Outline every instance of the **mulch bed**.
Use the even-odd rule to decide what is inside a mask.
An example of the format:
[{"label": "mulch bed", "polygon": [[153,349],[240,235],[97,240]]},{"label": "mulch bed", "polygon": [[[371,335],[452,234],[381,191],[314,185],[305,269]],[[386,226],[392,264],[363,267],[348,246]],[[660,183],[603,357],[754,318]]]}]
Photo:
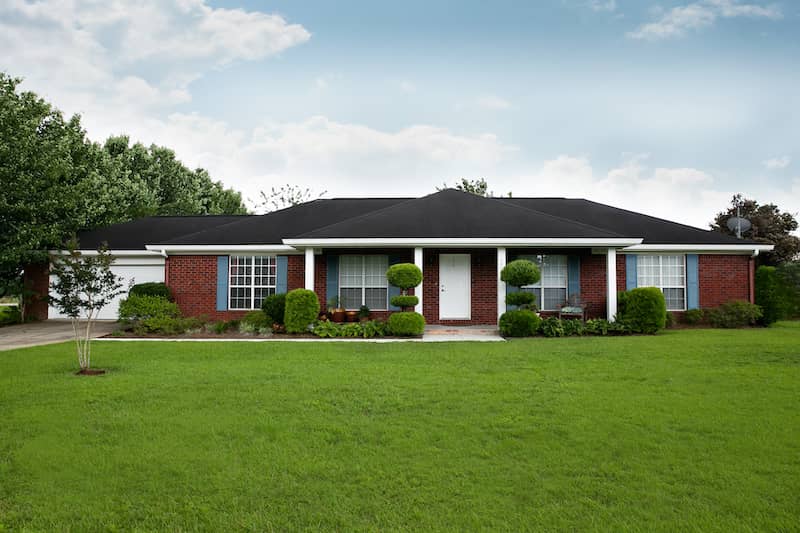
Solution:
[{"label": "mulch bed", "polygon": [[[320,341],[335,340],[362,340],[364,337],[341,337],[327,338],[319,337],[310,333],[298,334],[276,333],[269,335],[255,335],[236,332],[228,332],[220,334],[204,332],[202,333],[188,333],[168,336],[155,334],[145,335],[138,335],[131,332],[105,334],[103,338],[147,339],[163,339],[167,340],[188,339],[229,339],[233,340],[240,339],[270,339],[281,340],[304,339],[312,339]],[[369,340],[386,339],[421,339],[422,336],[401,337],[388,335],[380,337],[370,337]]]},{"label": "mulch bed", "polygon": [[78,371],[77,370],[76,375],[89,376],[95,376],[102,375],[106,373],[106,370],[98,369],[82,369]]}]

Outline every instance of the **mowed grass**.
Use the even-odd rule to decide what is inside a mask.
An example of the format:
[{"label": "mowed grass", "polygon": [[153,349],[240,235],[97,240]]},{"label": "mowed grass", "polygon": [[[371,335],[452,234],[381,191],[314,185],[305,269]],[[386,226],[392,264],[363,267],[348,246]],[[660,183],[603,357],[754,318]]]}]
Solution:
[{"label": "mowed grass", "polygon": [[103,377],[77,377],[71,343],[0,353],[0,529],[21,530],[394,530],[652,530],[675,531],[796,530],[800,523],[800,323],[784,323],[770,329],[670,331],[654,337],[534,339],[503,343],[385,344],[343,343],[200,343],[96,342],[94,365],[111,371]]}]

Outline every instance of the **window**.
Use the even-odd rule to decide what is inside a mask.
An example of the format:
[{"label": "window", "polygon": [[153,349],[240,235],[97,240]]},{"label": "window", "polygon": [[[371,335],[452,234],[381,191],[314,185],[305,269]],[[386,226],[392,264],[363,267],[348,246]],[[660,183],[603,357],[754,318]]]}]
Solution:
[{"label": "window", "polygon": [[637,260],[637,287],[657,287],[664,293],[667,310],[678,311],[685,310],[686,285],[685,280],[685,255],[638,255]]},{"label": "window", "polygon": [[275,293],[277,272],[275,256],[229,256],[229,310],[239,310],[260,309],[264,298]]},{"label": "window", "polygon": [[388,286],[386,275],[388,267],[388,256],[382,255],[368,255],[364,256],[348,255],[342,255],[339,259],[339,290],[340,304],[343,308],[353,310],[365,305],[372,310],[387,310]]},{"label": "window", "polygon": [[523,290],[536,294],[536,305],[540,310],[551,311],[560,309],[567,301],[568,274],[567,255],[538,255],[536,256],[523,256],[519,258],[531,260],[540,267],[541,275],[540,281],[535,284],[523,287]]}]

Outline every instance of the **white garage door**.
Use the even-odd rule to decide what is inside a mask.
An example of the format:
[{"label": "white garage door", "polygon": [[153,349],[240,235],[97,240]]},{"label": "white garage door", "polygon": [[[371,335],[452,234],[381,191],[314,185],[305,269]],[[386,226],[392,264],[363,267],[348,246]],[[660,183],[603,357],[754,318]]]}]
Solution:
[{"label": "white garage door", "polygon": [[[145,258],[118,258],[112,266],[113,273],[123,278],[123,286],[126,290],[131,282],[136,284],[148,282],[165,282],[165,272],[164,259],[160,257],[147,257]],[[98,318],[103,319],[118,319],[119,301],[127,296],[127,292],[116,298],[100,311]],[[48,318],[68,318],[53,307],[48,308]],[[51,284],[53,280],[51,275]]]}]

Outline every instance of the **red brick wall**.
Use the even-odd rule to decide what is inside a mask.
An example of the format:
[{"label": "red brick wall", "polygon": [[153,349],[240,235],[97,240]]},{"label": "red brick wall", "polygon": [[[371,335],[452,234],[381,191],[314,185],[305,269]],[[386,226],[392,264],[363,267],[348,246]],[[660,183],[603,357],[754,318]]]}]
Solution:
[{"label": "red brick wall", "polygon": [[[581,269],[580,273],[581,293],[581,298],[587,306],[587,316],[591,318],[606,318],[606,255],[583,254],[580,259]],[[619,262],[617,268],[619,273]]]},{"label": "red brick wall", "polygon": [[732,300],[750,300],[750,257],[745,255],[699,255],[699,303],[701,308],[711,308]]},{"label": "red brick wall", "polygon": [[[424,272],[423,285],[423,314],[428,324],[465,325],[486,325],[497,324],[497,274],[496,249],[464,250],[451,249],[443,250],[425,249],[423,256]],[[471,320],[439,320],[439,253],[471,253],[471,279],[472,283],[471,298]]]},{"label": "red brick wall", "polygon": [[229,320],[242,317],[248,311],[216,311],[217,262],[217,256],[207,256],[189,255],[183,256],[173,255],[166,258],[166,278],[174,293],[176,301],[182,313],[186,316],[194,316],[205,315],[214,320]]},{"label": "red brick wall", "polygon": [[287,292],[299,288],[304,288],[305,284],[305,259],[303,255],[289,255],[287,258]]},{"label": "red brick wall", "polygon": [[32,293],[25,305],[25,319],[46,320],[48,317],[48,307],[46,298],[49,293],[49,265],[46,263],[30,264],[25,266],[23,279],[24,287]]}]

